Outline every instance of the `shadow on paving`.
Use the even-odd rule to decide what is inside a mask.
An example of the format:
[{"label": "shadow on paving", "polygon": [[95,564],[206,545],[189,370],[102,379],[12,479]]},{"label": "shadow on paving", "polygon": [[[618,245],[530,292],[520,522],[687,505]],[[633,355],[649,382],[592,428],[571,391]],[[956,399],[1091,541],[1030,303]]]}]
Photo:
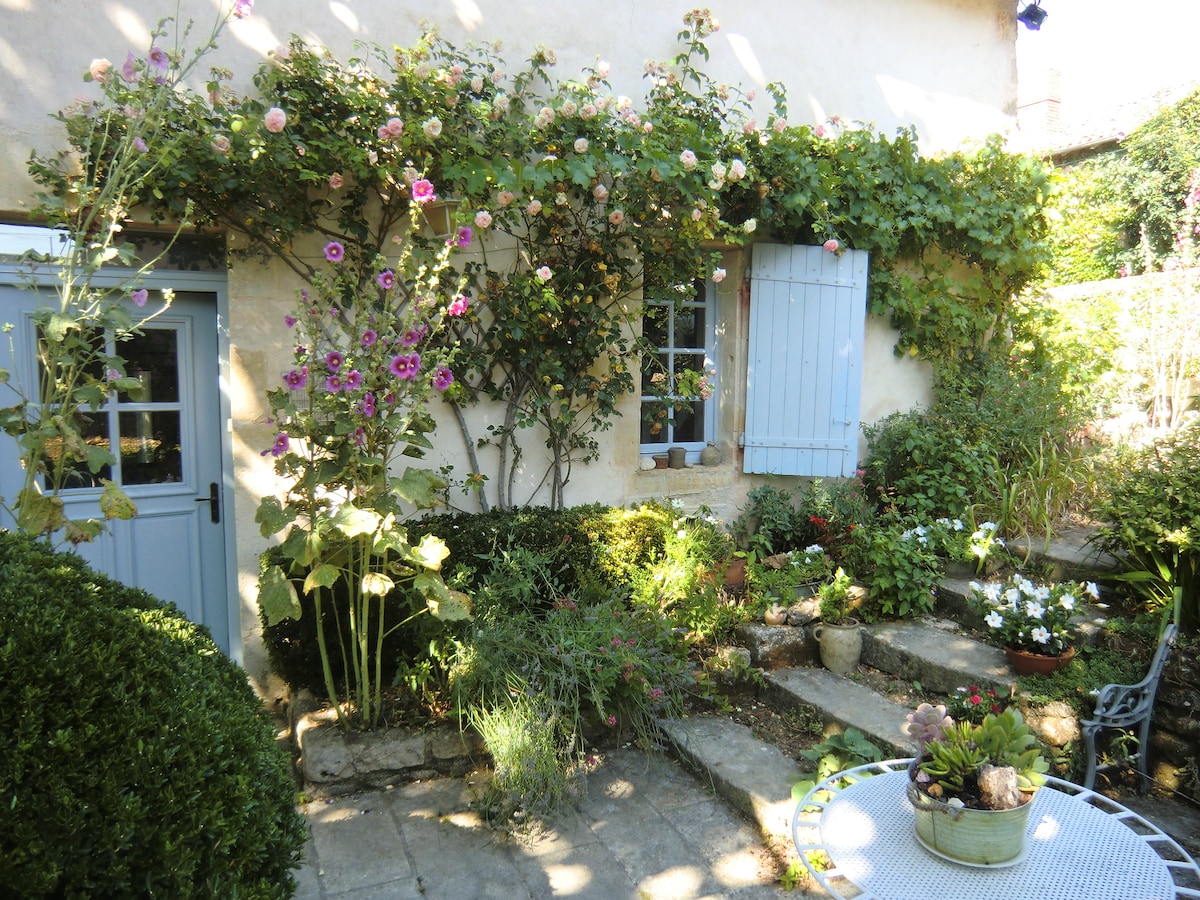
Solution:
[{"label": "shadow on paving", "polygon": [[780,862],[765,848],[757,830],[734,813],[701,782],[665,756],[625,749],[607,753],[587,779],[587,793],[535,831],[514,838],[486,827],[468,804],[481,786],[470,777],[437,779],[400,785],[391,790],[340,797],[303,807],[312,831],[305,867],[298,873],[298,899],[336,897],[445,900],[571,897],[580,900],[659,900],[697,898],[744,900],[808,896],[802,891],[786,891],[777,884]]}]

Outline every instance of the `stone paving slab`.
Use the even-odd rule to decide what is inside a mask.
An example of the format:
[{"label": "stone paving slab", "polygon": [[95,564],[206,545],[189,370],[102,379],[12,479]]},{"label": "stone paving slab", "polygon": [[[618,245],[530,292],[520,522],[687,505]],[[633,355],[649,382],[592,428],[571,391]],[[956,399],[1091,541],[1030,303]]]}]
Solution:
[{"label": "stone paving slab", "polygon": [[766,673],[771,704],[776,708],[793,709],[800,705],[816,707],[828,722],[833,722],[844,728],[854,727],[876,744],[891,749],[891,754],[898,757],[913,755],[915,747],[904,733],[905,715],[911,710],[893,703],[869,688],[825,669],[811,668],[789,668]]},{"label": "stone paving slab", "polygon": [[708,786],[667,757],[624,748],[604,755],[588,777],[586,792],[537,831],[512,837],[488,828],[469,806],[483,783],[470,776],[413,782],[390,790],[335,797],[307,804],[303,809],[312,831],[305,865],[298,875],[298,900],[333,900],[337,898],[393,898],[397,900],[464,900],[468,898],[610,900],[776,900],[816,896],[778,886],[779,859],[765,848],[757,828],[716,797]]},{"label": "stone paving slab", "polygon": [[953,693],[958,687],[973,684],[983,687],[992,687],[1005,695],[1016,679],[1002,649],[975,641],[960,634],[919,621],[899,621],[873,624],[864,630],[862,663],[910,681],[919,681],[925,689],[944,694]]}]

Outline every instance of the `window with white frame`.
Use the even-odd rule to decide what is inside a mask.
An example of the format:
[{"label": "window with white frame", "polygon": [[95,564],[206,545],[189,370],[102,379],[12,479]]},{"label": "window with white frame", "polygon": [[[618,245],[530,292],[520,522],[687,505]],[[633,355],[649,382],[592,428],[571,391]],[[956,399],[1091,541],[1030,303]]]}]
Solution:
[{"label": "window with white frame", "polygon": [[716,412],[716,373],[712,361],[716,356],[716,291],[713,282],[699,282],[693,298],[680,301],[665,298],[646,300],[643,316],[643,336],[655,349],[655,353],[645,355],[642,364],[642,414],[640,448],[642,454],[664,454],[669,447],[682,446],[688,450],[688,462],[696,462],[707,441],[715,440]]}]

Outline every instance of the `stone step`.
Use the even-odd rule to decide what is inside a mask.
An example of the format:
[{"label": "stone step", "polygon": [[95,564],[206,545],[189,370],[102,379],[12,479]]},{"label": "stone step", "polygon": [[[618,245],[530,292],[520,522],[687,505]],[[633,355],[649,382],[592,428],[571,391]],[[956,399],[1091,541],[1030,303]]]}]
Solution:
[{"label": "stone step", "polygon": [[766,846],[787,860],[796,859],[796,853],[791,835],[791,820],[796,805],[792,797],[792,785],[806,777],[798,764],[782,754],[778,748],[755,738],[749,728],[717,715],[660,721],[659,725],[672,751],[686,765],[696,771],[701,779],[710,783],[717,796],[745,816],[760,829]]},{"label": "stone step", "polygon": [[968,638],[953,630],[956,626],[951,621],[937,625],[924,621],[879,622],[863,629],[863,650],[861,661],[867,665],[909,681],[918,681],[925,690],[951,695],[957,688],[973,684],[983,688],[991,687],[1003,694],[1008,693],[1017,676],[1008,664],[1003,650]]},{"label": "stone step", "polygon": [[904,732],[905,715],[912,710],[894,703],[869,688],[822,668],[796,667],[765,672],[768,702],[777,710],[794,709],[802,705],[813,707],[820,711],[825,722],[835,724],[844,729],[853,727],[874,743],[884,748],[888,755],[901,757],[914,755],[915,747]]}]

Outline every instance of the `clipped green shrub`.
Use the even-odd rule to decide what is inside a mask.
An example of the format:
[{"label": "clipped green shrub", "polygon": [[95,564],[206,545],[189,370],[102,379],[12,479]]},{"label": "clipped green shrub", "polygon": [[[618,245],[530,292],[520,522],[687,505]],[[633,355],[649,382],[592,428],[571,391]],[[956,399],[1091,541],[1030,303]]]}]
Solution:
[{"label": "clipped green shrub", "polygon": [[25,897],[290,897],[296,887],[290,871],[298,865],[305,837],[286,756],[276,745],[273,730],[243,671],[222,655],[205,629],[188,621],[176,608],[93,572],[75,555],[54,552],[26,537],[0,531],[0,885]]}]

